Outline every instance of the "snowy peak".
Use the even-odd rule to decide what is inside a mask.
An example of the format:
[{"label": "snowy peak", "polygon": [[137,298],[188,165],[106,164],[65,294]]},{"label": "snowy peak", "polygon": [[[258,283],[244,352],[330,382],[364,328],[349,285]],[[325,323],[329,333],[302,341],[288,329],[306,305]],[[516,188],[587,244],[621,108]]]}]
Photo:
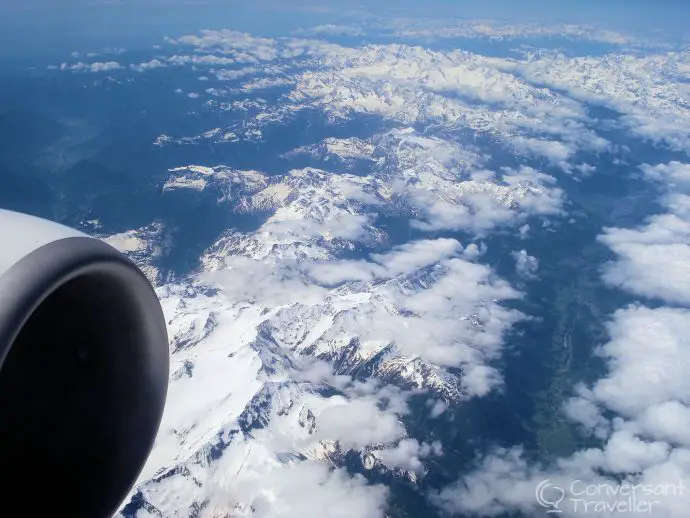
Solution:
[{"label": "snowy peak", "polygon": [[155,222],[142,228],[112,235],[101,237],[104,241],[129,257],[142,271],[154,286],[158,286],[171,279],[159,268],[158,261],[166,255],[173,242],[172,237],[160,222]]},{"label": "snowy peak", "polygon": [[209,167],[192,165],[170,169],[170,175],[168,179],[163,185],[163,191],[173,191],[185,189],[201,192],[206,191],[212,191],[217,197],[217,202],[234,202],[239,209],[247,203],[243,203],[246,197],[266,187],[268,183],[266,175],[256,171],[241,171],[223,166]]},{"label": "snowy peak", "polygon": [[293,158],[303,156],[307,156],[324,163],[335,162],[336,165],[342,165],[347,167],[351,167],[359,161],[367,161],[372,160],[375,147],[374,145],[362,139],[356,137],[343,139],[339,138],[328,137],[319,143],[307,146],[300,147],[286,154],[285,158]]}]

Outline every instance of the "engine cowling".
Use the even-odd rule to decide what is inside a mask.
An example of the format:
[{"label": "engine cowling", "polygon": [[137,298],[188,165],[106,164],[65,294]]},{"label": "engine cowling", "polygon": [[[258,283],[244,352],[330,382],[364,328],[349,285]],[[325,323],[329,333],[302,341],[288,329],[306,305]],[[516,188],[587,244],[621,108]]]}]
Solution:
[{"label": "engine cowling", "polygon": [[[157,296],[142,272],[126,257],[106,243],[65,226],[31,216],[0,209],[0,469],[6,474],[0,487],[2,515],[13,516],[63,516],[96,518],[112,516],[135,482],[153,446],[165,405],[169,367],[168,342],[165,321]],[[27,502],[24,495],[35,496]]]}]

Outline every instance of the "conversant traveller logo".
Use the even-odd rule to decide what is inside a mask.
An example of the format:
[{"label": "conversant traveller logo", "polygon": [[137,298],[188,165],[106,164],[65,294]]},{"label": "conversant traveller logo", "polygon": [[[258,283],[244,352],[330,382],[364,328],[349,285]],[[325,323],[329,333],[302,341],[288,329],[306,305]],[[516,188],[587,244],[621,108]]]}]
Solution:
[{"label": "conversant traveller logo", "polygon": [[557,515],[564,513],[566,516],[578,514],[585,515],[596,515],[621,513],[621,515],[642,514],[654,515],[662,509],[664,501],[670,498],[681,498],[684,494],[685,488],[681,479],[677,483],[661,484],[637,484],[626,482],[589,483],[581,480],[574,480],[569,484],[555,484],[547,479],[542,481],[537,485],[535,493],[536,501],[548,514]]}]

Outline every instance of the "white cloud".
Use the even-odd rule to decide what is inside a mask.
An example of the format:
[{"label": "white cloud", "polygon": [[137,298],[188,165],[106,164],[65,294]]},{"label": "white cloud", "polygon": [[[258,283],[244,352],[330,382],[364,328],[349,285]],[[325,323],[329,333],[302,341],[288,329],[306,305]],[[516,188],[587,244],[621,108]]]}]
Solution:
[{"label": "white cloud", "polygon": [[690,246],[687,240],[690,235],[690,222],[681,219],[674,215],[663,215],[652,217],[648,225],[638,230],[616,229],[607,229],[601,239],[619,255],[619,259],[607,267],[604,278],[607,283],[624,288],[637,294],[654,298],[658,297],[670,302],[685,304],[690,303]]},{"label": "white cloud", "polygon": [[666,460],[669,453],[669,444],[662,442],[645,440],[626,430],[617,430],[612,433],[599,457],[599,450],[585,451],[586,456],[590,466],[594,469],[603,469],[612,474],[625,474],[642,472]]},{"label": "white cloud", "polygon": [[88,64],[81,61],[75,64],[69,65],[63,62],[60,66],[60,70],[68,70],[88,72],[96,73],[101,72],[105,72],[124,69],[123,66],[116,62],[96,62]]},{"label": "white cloud", "polygon": [[430,401],[428,406],[431,408],[430,417],[433,419],[441,416],[447,409],[448,405],[442,401],[438,400],[434,401]]},{"label": "white cloud", "polygon": [[632,307],[617,312],[609,329],[611,339],[601,350],[601,354],[610,361],[610,375],[594,385],[592,391],[594,398],[610,409],[627,418],[636,417],[656,405],[677,399],[686,404],[690,404],[690,380],[685,374],[690,365],[690,310],[670,308],[649,309],[644,307]]},{"label": "white cloud", "polygon": [[259,72],[261,69],[257,67],[243,67],[243,68],[227,70],[218,70],[216,73],[216,77],[220,80],[226,81],[230,81],[238,79]]},{"label": "white cloud", "polygon": [[510,23],[487,19],[450,20],[437,18],[394,18],[383,25],[383,28],[391,31],[393,35],[406,38],[423,39],[428,42],[440,39],[465,38],[485,38],[493,40],[510,40],[534,37],[557,36],[576,40],[595,41],[621,45],[641,41],[629,35],[593,26],[572,24],[557,24],[551,25],[539,23]]},{"label": "white cloud", "polygon": [[405,429],[396,413],[379,409],[379,397],[361,395],[354,398],[343,398],[338,402],[329,406],[325,410],[316,413],[318,424],[313,437],[318,440],[336,440],[343,448],[358,450],[370,444],[385,443],[396,441],[405,434]]},{"label": "white cloud", "polygon": [[242,84],[241,87],[242,91],[249,92],[257,90],[267,89],[284,86],[292,85],[295,82],[289,77],[263,77],[261,78],[253,79]]},{"label": "white cloud", "polygon": [[587,432],[591,432],[596,436],[603,439],[608,435],[610,427],[610,423],[602,414],[601,408],[594,402],[591,397],[574,397],[569,399],[564,406],[563,410],[565,415],[572,421],[581,424]]},{"label": "white cloud", "polygon": [[690,136],[689,124],[690,118],[690,108],[685,101],[684,84],[678,69],[688,57],[683,52],[673,53],[662,52],[657,54],[647,53],[643,55],[623,54],[613,54],[601,57],[597,56],[569,57],[556,53],[530,54],[525,61],[505,60],[497,66],[504,70],[517,70],[529,81],[566,91],[576,99],[610,108],[622,114],[617,120],[634,136],[679,151],[687,153]]},{"label": "white cloud", "polygon": [[[342,336],[356,336],[367,349],[379,350],[387,344],[393,344],[395,354],[404,358],[417,359],[442,368],[459,366],[463,373],[459,383],[463,393],[469,396],[484,396],[502,383],[501,375],[491,364],[501,356],[503,333],[523,316],[519,313],[503,307],[500,301],[520,297],[518,293],[485,266],[473,263],[461,257],[466,255],[458,242],[451,239],[413,241],[383,254],[375,254],[368,260],[321,262],[301,262],[300,269],[310,277],[326,284],[338,284],[344,282],[374,282],[374,286],[346,284],[347,293],[352,293],[353,300],[335,314],[327,332],[317,340],[329,351],[331,341],[343,340]],[[306,317],[285,315],[290,319]]]},{"label": "white cloud", "polygon": [[228,297],[237,302],[249,302],[265,306],[278,306],[298,300],[306,304],[321,301],[328,291],[313,284],[300,272],[296,265],[289,262],[278,262],[274,259],[259,260],[238,256],[230,256],[225,258],[225,270],[201,275],[203,279],[226,290]]},{"label": "white cloud", "polygon": [[521,276],[527,279],[531,279],[534,278],[539,266],[538,258],[528,255],[524,249],[517,252],[511,252],[511,255],[515,261],[516,265],[515,266],[516,272]]},{"label": "white cloud", "polygon": [[118,47],[112,48],[114,47],[108,47],[103,49],[103,53],[110,54],[121,55],[128,51],[124,48]]},{"label": "white cloud", "polygon": [[92,63],[86,67],[90,72],[102,72],[122,69],[123,67],[119,63],[113,62],[106,62],[102,63]]},{"label": "white cloud", "polygon": [[659,164],[655,166],[644,164],[641,168],[643,172],[648,178],[665,186],[670,192],[683,192],[688,193],[690,190],[690,164],[673,161],[667,164]]},{"label": "white cloud", "polygon": [[362,476],[350,476],[344,468],[334,469],[324,463],[305,461],[255,474],[253,478],[233,484],[231,491],[219,489],[210,506],[213,511],[226,513],[236,507],[236,500],[230,500],[228,493],[252,508],[254,516],[264,518],[324,518],[384,518],[388,491],[383,485],[369,485]]},{"label": "white cloud", "polygon": [[196,99],[200,97],[200,94],[195,92],[189,92],[187,95],[188,97],[192,99]]},{"label": "white cloud", "polygon": [[480,235],[497,226],[517,223],[529,215],[557,215],[561,213],[563,202],[563,192],[558,188],[553,186],[555,178],[528,167],[523,167],[518,171],[504,169],[500,178],[505,185],[499,185],[494,181],[447,182],[443,191],[437,193],[435,188],[417,189],[413,186],[408,188],[411,201],[423,214],[412,222],[412,226],[426,231],[443,230],[469,230]]},{"label": "white cloud", "polygon": [[130,68],[135,71],[140,72],[144,72],[148,70],[159,68],[164,68],[168,66],[157,59],[153,59],[149,61],[136,64],[130,64]]},{"label": "white cloud", "polygon": [[[355,324],[362,327],[359,332],[362,340],[393,342],[399,352],[409,357],[416,357],[435,365],[461,367],[463,371],[462,386],[469,396],[482,396],[501,384],[501,376],[491,365],[501,354],[503,333],[522,317],[519,313],[506,309],[496,302],[488,302],[515,298],[520,295],[503,281],[495,277],[489,268],[457,258],[451,258],[442,261],[425,275],[422,288],[406,287],[406,280],[383,284],[377,291],[380,302],[373,307],[373,313],[361,315]],[[391,304],[397,309],[392,312],[385,307]],[[408,312],[415,316],[406,316]]]},{"label": "white cloud", "polygon": [[270,233],[276,240],[282,240],[300,237],[310,239],[322,236],[329,238],[338,238],[348,240],[357,240],[365,234],[364,228],[368,223],[369,219],[366,215],[343,213],[337,214],[323,221],[319,221],[312,219],[295,219],[289,218],[281,219],[280,209],[276,217],[270,218],[258,231]]},{"label": "white cloud", "polygon": [[553,185],[556,179],[528,167],[523,167],[518,171],[505,168],[500,177],[504,185],[500,185],[495,181],[449,181],[440,189],[441,185],[419,186],[413,185],[404,188],[412,203],[422,214],[410,224],[415,227],[425,231],[446,230],[469,230],[480,235],[497,226],[519,223],[527,215],[557,215],[561,213],[563,202],[563,192]]},{"label": "white cloud", "polygon": [[245,51],[257,56],[261,56],[267,60],[274,59],[277,57],[276,50],[276,43],[274,39],[268,38],[255,37],[249,34],[231,30],[224,29],[219,31],[213,30],[203,30],[197,35],[187,35],[171,41],[176,44],[181,44],[190,45],[202,49],[212,49],[225,52],[231,52],[237,50]]},{"label": "white cloud", "polygon": [[559,188],[555,187],[556,181],[554,177],[540,172],[530,167],[523,166],[518,170],[507,168],[502,169],[503,174],[501,178],[504,182],[515,189],[514,198],[522,210],[531,215],[557,215],[562,213],[564,200],[564,192]]},{"label": "white cloud", "polygon": [[174,55],[167,58],[168,62],[175,66],[181,66],[189,64],[204,66],[228,66],[236,63],[235,59],[223,56],[209,55]]},{"label": "white cloud", "polygon": [[442,455],[443,451],[441,443],[437,441],[430,443],[420,443],[415,439],[406,438],[402,440],[393,448],[388,448],[375,453],[377,457],[385,466],[419,474],[424,474],[425,470],[423,460],[428,457]]},{"label": "white cloud", "polygon": [[[355,241],[374,239],[372,234],[378,232],[371,225],[370,221],[372,217],[367,208],[367,204],[377,204],[377,199],[370,191],[367,181],[352,175],[333,175],[317,169],[308,168],[293,171],[267,186],[245,202],[249,209],[258,210],[272,209],[273,213],[256,232],[264,246],[272,245],[289,248],[298,243],[307,248],[311,247],[312,251],[323,250],[332,243],[339,242],[343,246],[342,240]],[[326,253],[326,257],[331,257],[332,253]]]},{"label": "white cloud", "polygon": [[575,166],[575,169],[581,172],[583,176],[589,176],[589,175],[597,170],[597,168],[591,164],[583,163],[584,164],[579,164]]},{"label": "white cloud", "polygon": [[[273,451],[293,450],[308,451],[328,445],[333,445],[332,450],[363,452],[373,446],[383,446],[387,449],[395,450],[399,441],[404,440],[407,433],[400,417],[409,413],[408,400],[410,393],[372,379],[363,382],[354,380],[350,376],[333,374],[333,365],[311,360],[304,358],[295,363],[300,366],[293,372],[296,381],[309,383],[316,387],[325,386],[338,391],[334,396],[305,395],[303,402],[304,408],[308,408],[314,420],[315,426],[309,433],[299,436],[292,427],[289,418],[283,423],[282,416],[274,416],[264,437],[257,432],[254,437]],[[420,458],[432,455],[438,447],[420,446],[418,453]]]},{"label": "white cloud", "polygon": [[641,168],[647,177],[662,184],[668,192],[661,200],[668,210],[666,214],[652,216],[646,225],[636,229],[607,228],[599,239],[606,244],[619,256],[617,260],[606,267],[604,278],[608,283],[646,297],[659,298],[674,304],[690,304],[690,197],[683,192],[690,192],[690,169],[688,165],[676,162],[654,166],[645,165]]},{"label": "white cloud", "polygon": [[558,215],[562,209],[563,193],[555,184],[555,178],[527,167],[516,170],[505,168],[499,174],[479,168],[486,159],[470,146],[465,147],[437,138],[423,136],[410,129],[395,130],[381,137],[378,149],[385,152],[384,157],[376,164],[377,175],[387,180],[391,192],[410,207],[413,218],[411,226],[426,231],[449,230],[465,230],[481,234],[497,226],[515,224],[528,215]]},{"label": "white cloud", "polygon": [[535,501],[535,490],[538,480],[545,478],[538,468],[530,465],[524,459],[520,448],[509,449],[500,449],[484,458],[481,465],[469,475],[439,492],[431,495],[432,502],[452,516],[461,513],[467,513],[473,516],[493,517],[509,511],[519,510],[529,516],[538,508]]},{"label": "white cloud", "polygon": [[336,284],[348,281],[371,281],[375,279],[388,279],[400,275],[406,275],[420,269],[437,263],[442,260],[458,254],[462,249],[460,243],[453,239],[439,239],[435,240],[420,240],[401,245],[384,254],[372,254],[371,261],[361,260],[349,260],[331,261],[312,265],[307,268],[308,274],[317,281],[326,284]]},{"label": "white cloud", "polygon": [[538,157],[542,156],[548,159],[551,163],[563,166],[567,168],[567,162],[572,155],[577,151],[577,147],[573,145],[567,145],[561,142],[534,138],[516,137],[512,141],[515,148],[519,153]]},{"label": "white cloud", "polygon": [[[669,454],[662,443],[647,443],[624,433],[613,434],[609,444],[605,450],[587,450],[566,460],[559,461],[557,466],[547,467],[528,462],[520,448],[498,449],[485,456],[476,470],[431,497],[436,504],[450,515],[493,516],[519,511],[530,517],[554,508],[559,516],[573,518],[584,515],[612,518],[616,516],[632,517],[644,513],[666,518],[682,518],[689,502],[687,493],[688,485],[687,464],[690,459],[690,450],[675,450]],[[627,470],[627,475],[621,480],[601,474],[601,469]],[[537,502],[538,495],[546,502],[559,502],[556,508]],[[647,505],[631,508],[630,498]]]},{"label": "white cloud", "polygon": [[493,197],[475,193],[463,197],[463,203],[455,203],[436,198],[433,194],[422,191],[413,193],[411,197],[412,201],[424,211],[423,217],[412,221],[410,226],[425,231],[452,230],[470,229],[475,232],[483,232],[496,226],[510,222],[514,219],[514,214],[506,207],[497,202]]},{"label": "white cloud", "polygon": [[[231,301],[246,301],[268,307],[291,304],[270,320],[273,339],[287,348],[312,350],[311,354],[335,354],[356,336],[361,345],[358,362],[392,344],[391,361],[423,361],[439,371],[439,382],[443,385],[443,368],[460,367],[463,373],[459,380],[459,389],[468,396],[483,396],[503,383],[500,374],[491,364],[501,356],[503,335],[512,325],[523,317],[520,313],[503,307],[501,301],[521,296],[489,268],[452,255],[465,255],[456,240],[419,241],[376,256],[370,261],[340,261],[333,269],[327,264],[311,261],[308,255],[300,257],[290,249],[302,250],[302,245],[297,242],[281,247],[272,246],[267,258],[259,260],[231,256],[224,260],[233,269],[206,275],[206,280],[225,288]],[[312,275],[330,282],[347,282],[379,278],[375,286],[351,284],[332,290],[313,285]],[[312,335],[298,332],[299,322],[310,322],[317,314],[320,324],[315,324],[321,331]],[[253,242],[248,250],[264,254]],[[236,241],[232,246],[234,250],[243,241]],[[305,247],[305,252],[313,255],[315,251]]]},{"label": "white cloud", "polygon": [[258,37],[245,33],[225,29],[223,30],[204,30],[197,34],[183,36],[175,40],[168,40],[177,45],[189,45],[195,47],[197,51],[206,51],[220,53],[238,63],[256,63],[327,54],[340,51],[347,52],[344,48],[334,44],[316,40],[286,39],[278,39]]},{"label": "white cloud", "polygon": [[223,81],[233,81],[248,76],[259,75],[263,76],[253,79],[254,81],[274,79],[273,80],[281,79],[289,83],[289,78],[284,77],[276,78],[262,77],[273,75],[283,75],[287,70],[286,66],[267,64],[256,64],[234,68],[214,68],[237,64],[238,62],[235,58],[231,58],[212,55],[175,55],[166,59],[168,62],[175,66],[182,66],[190,64],[194,66],[206,66],[211,67],[210,72],[215,74],[216,78]]},{"label": "white cloud", "polygon": [[690,438],[686,432],[690,427],[690,408],[679,401],[673,400],[669,400],[650,407],[641,414],[635,424],[635,428],[643,435],[656,437],[660,440],[671,444],[675,444],[690,448]]},{"label": "white cloud", "polygon": [[295,31],[295,34],[302,35],[314,35],[337,36],[348,36],[353,37],[366,35],[362,27],[346,25],[328,24],[324,24],[305,29]]}]

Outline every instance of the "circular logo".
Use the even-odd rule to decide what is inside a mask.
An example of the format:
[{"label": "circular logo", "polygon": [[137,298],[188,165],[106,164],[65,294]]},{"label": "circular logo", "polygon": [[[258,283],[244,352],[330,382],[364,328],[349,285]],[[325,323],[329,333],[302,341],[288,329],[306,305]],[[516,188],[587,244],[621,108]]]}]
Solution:
[{"label": "circular logo", "polygon": [[546,479],[537,486],[535,493],[536,499],[538,504],[547,510],[547,513],[562,513],[562,511],[559,507],[560,503],[565,499],[565,492],[561,487],[553,485],[550,480]]}]

